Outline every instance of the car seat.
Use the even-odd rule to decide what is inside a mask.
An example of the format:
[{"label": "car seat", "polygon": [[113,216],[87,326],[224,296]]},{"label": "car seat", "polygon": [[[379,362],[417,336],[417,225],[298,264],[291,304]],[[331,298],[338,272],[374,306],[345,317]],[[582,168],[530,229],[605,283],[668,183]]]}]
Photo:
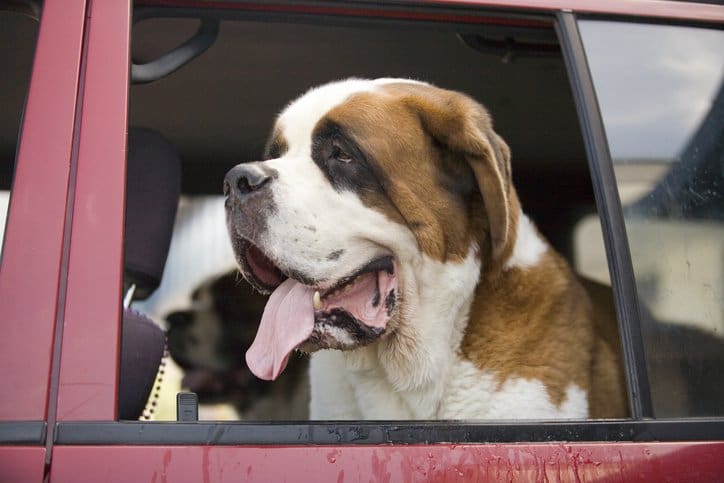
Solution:
[{"label": "car seat", "polygon": [[174,147],[157,132],[143,128],[130,128],[128,135],[123,287],[125,295],[123,312],[118,402],[118,417],[122,420],[136,420],[142,417],[149,419],[156,401],[150,401],[150,408],[144,411],[152,389],[158,383],[157,376],[162,378],[164,361],[167,356],[165,334],[162,329],[143,314],[130,308],[131,301],[146,299],[160,284],[168,252],[180,191],[180,160]]}]

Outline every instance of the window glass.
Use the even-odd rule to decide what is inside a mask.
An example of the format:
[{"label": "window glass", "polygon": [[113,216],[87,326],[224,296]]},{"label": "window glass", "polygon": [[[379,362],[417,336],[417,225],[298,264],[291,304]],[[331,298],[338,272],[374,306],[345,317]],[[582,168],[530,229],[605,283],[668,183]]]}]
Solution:
[{"label": "window glass", "polygon": [[580,27],[605,127],[623,208],[637,288],[654,410],[657,417],[724,415],[724,390],[719,382],[724,376],[724,84],[724,31],[676,26],[590,21],[581,21]]},{"label": "window glass", "polygon": [[3,11],[0,7],[0,46],[0,63],[3,67],[0,77],[0,135],[0,259],[1,259],[6,220],[15,163],[16,153],[21,123],[29,82],[38,29],[38,13],[30,8],[24,9],[18,6],[18,11]]}]

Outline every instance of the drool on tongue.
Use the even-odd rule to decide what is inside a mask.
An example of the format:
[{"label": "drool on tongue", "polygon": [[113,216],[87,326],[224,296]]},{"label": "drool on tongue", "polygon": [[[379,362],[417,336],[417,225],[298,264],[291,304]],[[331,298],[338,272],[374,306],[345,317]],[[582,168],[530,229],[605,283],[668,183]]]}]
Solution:
[{"label": "drool on tongue", "polygon": [[313,289],[289,278],[273,291],[267,303],[254,341],[246,354],[246,361],[251,372],[261,379],[268,380],[275,380],[285,368],[289,355],[294,348],[309,338],[314,328]]}]

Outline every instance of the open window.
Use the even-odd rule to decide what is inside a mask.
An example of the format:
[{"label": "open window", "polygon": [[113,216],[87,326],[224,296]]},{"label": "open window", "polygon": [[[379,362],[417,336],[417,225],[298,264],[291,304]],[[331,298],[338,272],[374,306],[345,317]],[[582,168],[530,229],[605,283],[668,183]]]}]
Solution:
[{"label": "open window", "polygon": [[[573,264],[575,247],[574,227],[585,215],[598,215],[575,105],[552,17],[525,17],[491,12],[466,16],[450,16],[443,21],[346,18],[342,24],[327,17],[256,15],[234,10],[178,11],[172,9],[136,8],[131,53],[134,66],[152,65],[178,46],[191,44],[213,17],[218,24],[218,36],[204,53],[166,76],[134,83],[130,89],[129,185],[145,173],[130,164],[138,147],[134,129],[141,127],[157,133],[176,151],[181,175],[179,207],[163,278],[154,293],[137,294],[132,307],[151,316],[167,332],[168,352],[160,394],[154,402],[154,419],[176,419],[176,393],[185,388],[200,396],[202,419],[305,420],[308,401],[307,358],[294,356],[279,380],[271,383],[256,379],[245,366],[244,355],[256,332],[264,302],[237,274],[225,224],[221,186],[225,173],[238,162],[260,160],[275,116],[285,105],[312,87],[338,79],[392,77],[419,79],[473,96],[492,112],[496,129],[511,147],[513,177],[525,211],[555,248]],[[607,311],[615,313],[610,288],[599,284]],[[128,262],[128,236],[137,229],[128,225],[131,214],[127,213],[126,257]],[[587,244],[603,246],[600,229]],[[591,256],[608,271],[603,251]],[[137,190],[128,190],[126,203],[132,203]],[[147,211],[157,209],[159,204],[147,201]]]}]

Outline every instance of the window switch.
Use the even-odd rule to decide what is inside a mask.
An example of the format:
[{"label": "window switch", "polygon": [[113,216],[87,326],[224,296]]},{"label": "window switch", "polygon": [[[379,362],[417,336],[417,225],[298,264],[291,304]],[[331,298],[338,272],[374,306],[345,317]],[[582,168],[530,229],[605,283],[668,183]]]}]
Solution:
[{"label": "window switch", "polygon": [[192,421],[198,421],[198,397],[196,393],[190,392],[179,392],[177,395],[177,421],[189,422]]}]

